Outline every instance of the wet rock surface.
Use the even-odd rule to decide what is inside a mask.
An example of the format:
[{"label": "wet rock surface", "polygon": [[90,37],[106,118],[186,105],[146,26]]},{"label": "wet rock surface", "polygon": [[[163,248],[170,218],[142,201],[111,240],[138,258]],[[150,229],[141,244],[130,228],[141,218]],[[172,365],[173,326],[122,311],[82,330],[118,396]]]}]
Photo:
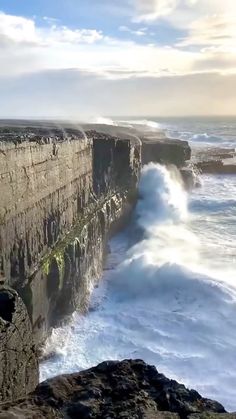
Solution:
[{"label": "wet rock surface", "polygon": [[169,139],[165,137],[161,138],[155,138],[155,136],[149,136],[141,138],[142,144],[142,164],[146,164],[151,161],[162,164],[173,164],[179,167],[183,166],[187,160],[190,160],[191,156],[191,150],[189,145],[187,141],[176,140],[174,139]]},{"label": "wet rock surface", "polygon": [[228,149],[216,147],[209,147],[211,148],[206,147],[205,149],[197,149],[193,150],[193,162],[196,168],[200,173],[207,174],[231,174],[236,175],[236,154],[235,149]]},{"label": "wet rock surface", "polygon": [[22,121],[13,121],[10,126],[4,121],[0,121],[0,189],[2,198],[0,204],[0,280],[17,291],[25,303],[32,323],[35,342],[40,345],[48,335],[51,328],[58,324],[75,310],[86,311],[88,299],[88,283],[94,278],[99,278],[102,272],[108,235],[120,229],[128,218],[136,199],[138,182],[142,165],[151,161],[180,165],[190,157],[191,152],[187,142],[176,140],[168,140],[163,133],[153,133],[118,127],[99,125],[86,125],[82,128],[72,124],[59,124],[50,122]]},{"label": "wet rock surface", "polygon": [[199,171],[204,174],[232,174],[236,175],[236,160],[234,164],[230,164],[229,162],[225,162],[221,160],[216,160],[214,161],[208,161],[200,162],[196,165]]},{"label": "wet rock surface", "polygon": [[35,343],[41,344],[52,328],[75,310],[85,311],[87,305],[88,291],[88,284],[92,279],[101,277],[108,233],[122,225],[132,208],[141,166],[141,144],[136,138],[122,139],[92,130],[82,131],[76,126],[65,127],[49,124],[28,126],[23,123],[10,126],[0,126],[0,189],[2,198],[0,204],[0,279],[4,284],[16,289],[27,307],[33,327]]},{"label": "wet rock surface", "polygon": [[[30,125],[27,121],[17,121],[10,126],[0,120],[0,189],[1,193],[0,214],[0,283],[5,286],[0,292],[0,402],[26,396],[38,384],[38,364],[35,347],[39,347],[48,335],[52,327],[56,326],[74,311],[86,311],[88,304],[92,280],[95,286],[102,272],[107,241],[110,234],[118,231],[124,225],[132,211],[137,195],[137,186],[142,165],[149,162],[170,163],[180,166],[190,157],[191,152],[187,143],[165,139],[160,132],[151,137],[144,132],[141,139],[133,132],[120,129],[102,132],[102,126],[96,130],[91,126],[84,127],[85,131],[73,125],[65,126],[49,123],[35,123]],[[145,392],[145,386],[139,389],[139,377],[128,378],[135,365],[127,363],[121,366],[121,382],[114,368],[120,368],[118,363],[112,363],[89,372],[66,377],[61,377],[38,387],[35,393],[17,404],[9,417],[108,417],[117,417],[120,408],[123,417],[134,408],[134,415],[150,415],[157,410],[156,405]],[[126,393],[131,395],[127,402],[119,401]],[[111,400],[115,410],[111,410]]]},{"label": "wet rock surface", "polygon": [[96,367],[79,373],[57,377],[40,384],[35,391],[26,398],[12,404],[0,405],[0,418],[10,419],[14,417],[27,418],[87,418],[110,419],[121,418],[126,419],[153,418],[174,419],[191,417],[191,419],[206,418],[227,418],[223,406],[217,402],[203,398],[195,390],[188,390],[182,385],[158,373],[155,367],[146,364],[140,360],[126,360],[122,362],[111,361],[104,362]]},{"label": "wet rock surface", "polygon": [[24,397],[38,385],[38,364],[36,350],[33,342],[31,325],[27,311],[22,301],[15,291],[8,288],[1,287],[0,290],[0,402],[10,400],[14,400],[20,397]]}]

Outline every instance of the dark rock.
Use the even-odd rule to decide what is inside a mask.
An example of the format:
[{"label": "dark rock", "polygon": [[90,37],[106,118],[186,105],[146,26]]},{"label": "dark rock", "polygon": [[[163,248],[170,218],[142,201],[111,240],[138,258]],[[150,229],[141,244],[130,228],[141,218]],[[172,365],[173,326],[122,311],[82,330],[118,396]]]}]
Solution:
[{"label": "dark rock", "polygon": [[192,162],[197,169],[202,173],[211,174],[236,174],[236,154],[235,149],[224,148],[214,147],[205,147],[201,148],[193,148],[192,157]]},{"label": "dark rock", "polygon": [[210,161],[206,161],[197,163],[196,166],[201,173],[210,174],[236,174],[236,163],[234,164],[226,164],[221,160],[212,160]]},{"label": "dark rock", "polygon": [[211,147],[193,147],[192,150],[192,158],[193,162],[205,162],[210,161],[223,160],[227,159],[230,162],[231,159],[235,157],[236,153],[234,148],[231,149],[227,148],[215,147],[209,146]]},{"label": "dark rock", "polygon": [[34,340],[39,345],[46,339],[52,327],[58,325],[75,310],[83,312],[88,308],[89,292],[88,282],[98,280],[102,272],[108,238],[109,234],[116,232],[128,221],[136,198],[136,192],[141,166],[141,142],[134,138],[119,138],[91,130],[85,132],[74,126],[58,127],[54,124],[34,122],[28,126],[26,120],[20,123],[16,121],[15,125],[2,127],[0,122],[0,162],[0,189],[1,193],[0,212],[0,281],[16,290],[26,305],[33,327]]},{"label": "dark rock", "polygon": [[190,415],[189,418],[190,419],[236,419],[236,413],[220,413],[222,414],[217,413],[206,412],[202,413],[199,413]]},{"label": "dark rock", "polygon": [[180,169],[180,173],[186,189],[189,190],[190,190],[201,185],[199,177],[200,173],[198,172],[200,171],[195,168],[189,167],[184,168]]},{"label": "dark rock", "polygon": [[27,311],[22,301],[15,291],[10,289],[1,287],[0,290],[0,363],[1,367],[0,372],[0,402],[16,399],[20,397],[24,397],[38,385],[38,363],[35,349],[32,338],[32,330],[31,325]]},{"label": "dark rock", "polygon": [[26,398],[13,404],[5,404],[0,407],[0,417],[11,418],[14,414],[21,418],[75,418],[86,419],[90,418],[107,419],[121,418],[125,419],[154,418],[172,419],[185,418],[193,414],[192,419],[205,418],[228,418],[224,416],[217,416],[225,412],[224,407],[217,402],[202,398],[196,391],[187,389],[175,381],[167,379],[164,375],[158,373],[155,367],[150,366],[139,360],[126,360],[122,362],[105,362],[92,369],[79,373],[57,377],[40,384],[34,392]]},{"label": "dark rock", "polygon": [[141,138],[142,144],[142,165],[147,164],[150,162],[154,162],[162,164],[173,164],[179,167],[183,166],[187,160],[190,160],[191,156],[191,149],[187,141],[183,141],[174,139],[169,139],[165,137],[163,138],[147,137],[145,138]]},{"label": "dark rock", "polygon": [[109,236],[120,230],[128,221],[137,198],[137,188],[142,162],[173,163],[180,167],[190,156],[191,152],[187,142],[176,140],[169,140],[161,133],[152,134],[141,131],[102,126],[96,131],[92,125],[84,126],[85,131],[72,124],[59,126],[52,122],[28,121],[12,121],[10,126],[4,121],[0,121],[0,188],[1,192],[0,215],[0,281],[16,290],[26,305],[33,328],[34,340],[39,345],[46,339],[52,327],[57,326],[75,310],[83,312],[87,310],[89,297],[88,286],[89,281],[101,276]]}]

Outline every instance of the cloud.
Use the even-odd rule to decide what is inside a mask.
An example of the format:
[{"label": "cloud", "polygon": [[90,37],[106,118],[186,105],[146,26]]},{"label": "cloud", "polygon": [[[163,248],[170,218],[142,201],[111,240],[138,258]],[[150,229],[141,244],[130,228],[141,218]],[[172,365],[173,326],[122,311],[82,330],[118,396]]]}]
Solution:
[{"label": "cloud", "polygon": [[178,46],[184,47],[189,46],[202,46],[222,48],[226,48],[232,50],[236,50],[236,15],[225,14],[219,15],[220,14],[215,14],[210,16],[208,15],[194,21],[190,24],[188,36],[180,42],[179,42]]},{"label": "cloud", "polygon": [[[124,37],[112,37],[95,28],[70,28],[51,18],[42,19],[40,24],[33,19],[0,13],[0,52],[1,56],[0,79],[0,95],[2,115],[29,116],[32,111],[35,116],[44,116],[45,108],[50,116],[76,114],[75,108],[81,113],[97,115],[100,106],[102,114],[131,114],[173,114],[220,113],[219,109],[222,101],[222,113],[229,112],[236,103],[233,97],[236,69],[235,32],[234,15],[221,14],[222,4],[216,0],[211,0],[206,4],[206,0],[178,0],[172,1],[130,0],[136,2],[135,17],[146,21],[145,27],[127,23],[118,29],[128,34]],[[154,37],[151,45],[145,41],[152,24],[152,19],[168,20],[168,27],[185,27],[186,36],[169,45],[158,45]],[[224,82],[226,87],[223,92]]]},{"label": "cloud", "polygon": [[217,68],[219,73],[220,72],[225,75],[233,73],[236,73],[236,53],[234,54],[229,55],[228,53],[222,52],[212,51],[211,53],[210,50],[207,54],[203,54],[198,61],[197,59],[194,65],[194,70],[199,72],[201,71],[205,71],[205,72],[210,70],[214,71],[216,67]]},{"label": "cloud", "polygon": [[136,0],[136,6],[137,14],[138,14],[134,20],[138,22],[145,21],[152,21],[170,14],[175,10],[179,2],[178,0]]},{"label": "cloud", "polygon": [[58,43],[62,43],[77,44],[81,43],[90,44],[97,42],[103,38],[102,32],[94,29],[75,29],[73,30],[65,26],[58,26],[53,18],[44,18],[45,22],[49,23],[49,26],[40,27],[36,27],[35,20],[23,17],[10,15],[0,12],[0,45],[11,45],[18,44],[38,46],[54,45]]},{"label": "cloud", "polygon": [[[90,71],[105,75],[109,78],[119,78],[136,77],[137,71],[147,76],[160,76],[164,73],[174,74],[183,74],[190,71],[195,57],[194,53],[171,47],[159,47],[155,45],[143,44],[129,40],[116,39],[105,35],[95,29],[73,29],[63,26],[51,25],[43,27],[38,27],[33,20],[1,14],[0,25],[0,40],[2,35],[7,36],[8,42],[0,43],[0,51],[2,59],[2,64],[0,68],[0,76],[16,76],[21,74],[49,70],[76,68],[82,70]],[[147,28],[140,28],[138,32],[144,34]],[[123,26],[122,30],[129,32],[129,28]]]},{"label": "cloud", "polygon": [[[126,26],[121,26],[119,30],[137,36],[137,41],[127,39],[125,40],[110,37],[95,29],[86,29],[80,28],[72,29],[47,20],[45,26],[38,26],[33,19],[8,15],[0,12],[0,51],[2,62],[0,69],[0,77],[10,76],[14,77],[20,75],[49,70],[78,69],[82,71],[89,71],[112,79],[136,77],[142,75],[146,77],[161,77],[167,74],[172,76],[190,74],[199,71],[205,72],[213,70],[223,72],[227,71],[227,60],[225,60],[225,51],[219,50],[220,42],[229,43],[229,36],[235,33],[234,25],[229,31],[229,26],[224,24],[226,20],[215,18],[206,18],[193,22],[186,37],[172,46],[159,46],[155,44],[139,43],[139,39],[149,32],[145,26],[134,30]],[[230,71],[236,70],[236,61],[230,60]],[[191,46],[199,44],[201,48],[192,50]],[[236,58],[232,51],[231,57]]]},{"label": "cloud", "polygon": [[122,115],[139,116],[147,115],[162,116],[174,115],[178,116],[211,114],[212,115],[223,114],[227,115],[235,113],[236,101],[234,90],[236,83],[236,74],[225,77],[218,74],[212,73],[156,78],[138,76],[134,78],[111,80],[91,73],[74,70],[56,70],[20,77],[16,79],[0,80],[0,101],[1,117],[9,117],[66,118],[77,120],[87,120],[97,116]]},{"label": "cloud", "polygon": [[174,26],[183,28],[183,25],[187,27],[195,20],[205,16],[225,14],[228,10],[232,16],[235,16],[236,8],[236,4],[235,0],[184,0],[133,0],[134,8],[133,19],[140,22],[143,21],[149,22],[156,21],[159,19],[165,19],[172,23]]},{"label": "cloud", "polygon": [[42,39],[45,39],[48,44],[52,43],[67,43],[71,44],[75,43],[76,44],[83,43],[88,44],[92,44],[103,39],[103,35],[101,31],[98,31],[94,29],[78,29],[72,30],[65,26],[58,27],[54,25],[49,31],[41,30]]},{"label": "cloud", "polygon": [[23,17],[8,15],[0,12],[0,45],[16,43],[15,44],[25,43],[28,44],[36,44],[40,42],[39,36],[37,35],[34,21]]},{"label": "cloud", "polygon": [[[44,18],[45,24],[41,26],[36,25],[34,19],[11,15],[0,12],[0,49],[1,59],[0,76],[9,75],[16,76],[20,74],[42,71],[49,69],[58,69],[72,67],[85,67],[90,65],[93,51],[97,57],[97,53],[93,46],[103,40],[104,36],[102,32],[95,29],[87,29],[81,28],[75,29],[71,29],[63,25],[58,25],[54,19]],[[87,55],[89,59],[85,60]]]},{"label": "cloud", "polygon": [[[186,35],[180,39],[176,39],[171,48],[176,51],[184,50],[186,52],[193,54],[187,65],[185,61],[186,73],[192,73],[197,70],[205,72],[214,70],[226,74],[230,72],[236,72],[236,0],[210,0],[206,2],[206,0],[134,0],[135,10],[133,19],[137,22],[145,21],[147,26],[152,25],[155,21],[157,26],[159,20],[163,23],[163,19],[172,28],[185,29]],[[192,66],[190,62],[192,58]],[[181,74],[177,70],[177,74]]]},{"label": "cloud", "polygon": [[146,27],[135,30],[133,30],[130,28],[126,26],[120,26],[119,29],[121,32],[125,32],[129,33],[133,35],[139,36],[143,36],[147,35],[147,29]]}]

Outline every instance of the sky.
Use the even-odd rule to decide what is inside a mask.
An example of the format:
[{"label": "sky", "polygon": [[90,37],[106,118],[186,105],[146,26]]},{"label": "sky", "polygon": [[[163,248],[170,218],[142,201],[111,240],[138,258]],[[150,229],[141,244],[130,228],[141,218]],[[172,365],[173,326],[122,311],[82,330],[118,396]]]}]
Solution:
[{"label": "sky", "polygon": [[57,118],[83,120],[94,120],[108,116],[178,116],[201,115],[236,115],[236,0],[71,0],[0,0],[0,118]]}]

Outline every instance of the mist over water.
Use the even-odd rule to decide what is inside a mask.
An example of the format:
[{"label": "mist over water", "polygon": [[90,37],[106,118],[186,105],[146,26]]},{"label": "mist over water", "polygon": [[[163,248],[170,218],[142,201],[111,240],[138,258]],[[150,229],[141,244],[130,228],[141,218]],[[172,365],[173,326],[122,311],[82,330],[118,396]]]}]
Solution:
[{"label": "mist over water", "polygon": [[107,120],[107,124],[124,125],[135,128],[141,127],[154,132],[159,130],[165,131],[168,137],[173,138],[177,138],[188,141],[192,147],[213,147],[236,148],[236,117],[187,117],[189,118],[183,117],[156,118],[149,119],[145,117],[141,119],[136,118],[119,120]]},{"label": "mist over water", "polygon": [[211,147],[236,148],[236,117],[200,118],[198,118],[178,118],[166,119],[162,121],[161,127],[166,130],[167,134],[171,137],[189,141],[191,146],[195,147],[204,146]]},{"label": "mist over water", "polygon": [[158,370],[192,388],[197,389],[202,395],[221,401],[228,410],[236,410],[236,372],[234,367],[236,363],[236,295],[235,280],[236,266],[234,254],[236,239],[232,226],[235,221],[236,195],[236,182],[228,176],[204,177],[202,188],[195,190],[188,195],[184,189],[177,170],[171,170],[155,164],[150,164],[143,169],[139,190],[140,197],[134,215],[132,224],[127,230],[113,239],[110,244],[111,250],[101,284],[92,294],[90,310],[86,317],[75,314],[71,325],[54,331],[45,348],[46,353],[55,352],[57,356],[41,364],[41,378],[45,379],[59,373],[76,371],[90,367],[106,359],[141,358],[147,362],[156,365]]}]

